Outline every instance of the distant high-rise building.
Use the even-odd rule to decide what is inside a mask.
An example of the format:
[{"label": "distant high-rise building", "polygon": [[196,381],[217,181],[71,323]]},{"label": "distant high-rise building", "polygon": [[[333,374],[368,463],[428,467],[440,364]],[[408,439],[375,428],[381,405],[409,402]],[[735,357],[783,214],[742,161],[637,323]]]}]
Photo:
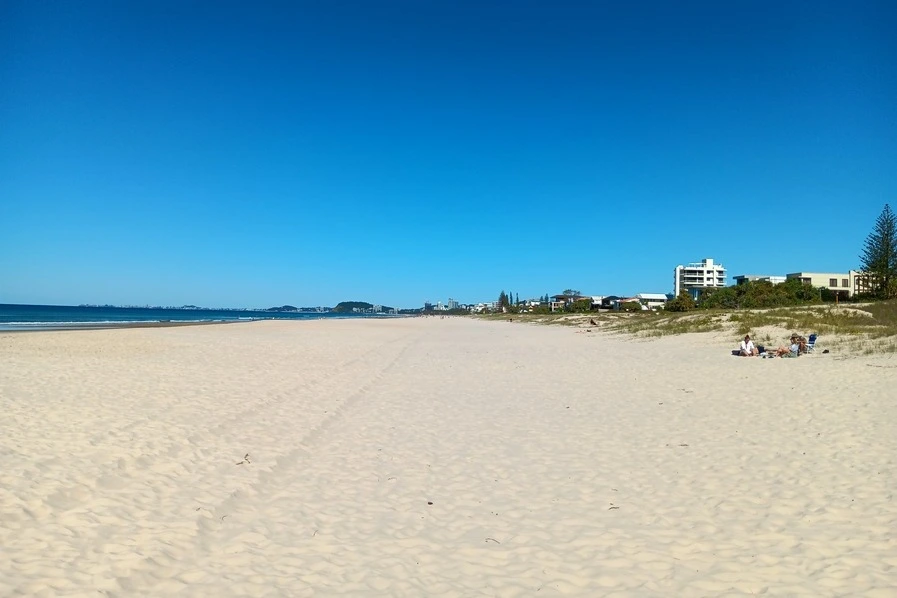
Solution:
[{"label": "distant high-rise building", "polygon": [[455,300],[451,298],[448,299],[448,303],[447,305],[449,310],[458,309],[459,307],[459,303]]},{"label": "distant high-rise building", "polygon": [[720,264],[715,264],[713,259],[706,258],[699,262],[689,263],[685,266],[677,265],[674,271],[674,297],[678,297],[681,291],[686,290],[693,298],[697,299],[704,288],[726,286],[726,269]]}]

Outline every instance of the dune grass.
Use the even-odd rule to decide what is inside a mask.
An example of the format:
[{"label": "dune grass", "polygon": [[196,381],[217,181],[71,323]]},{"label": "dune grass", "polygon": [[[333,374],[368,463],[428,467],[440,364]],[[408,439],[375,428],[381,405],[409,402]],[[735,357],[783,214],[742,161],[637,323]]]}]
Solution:
[{"label": "dune grass", "polygon": [[897,300],[865,304],[832,304],[752,310],[696,310],[684,313],[643,311],[634,313],[612,312],[569,314],[496,314],[480,317],[497,320],[506,320],[583,327],[593,319],[602,331],[646,338],[680,334],[713,332],[738,338],[749,333],[757,342],[770,346],[784,343],[792,332],[807,336],[812,333],[818,333],[828,348],[838,347],[841,352],[847,351],[858,354],[897,353]]}]

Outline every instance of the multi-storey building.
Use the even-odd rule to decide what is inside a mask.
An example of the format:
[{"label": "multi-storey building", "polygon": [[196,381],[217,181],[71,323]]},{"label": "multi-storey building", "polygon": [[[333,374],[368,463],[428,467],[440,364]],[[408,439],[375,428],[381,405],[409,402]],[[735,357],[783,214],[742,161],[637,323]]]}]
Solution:
[{"label": "multi-storey building", "polygon": [[786,274],[786,279],[796,279],[805,284],[830,290],[844,298],[851,296],[852,292],[849,273],[831,273],[798,272]]},{"label": "multi-storey building", "polygon": [[878,280],[876,275],[862,271],[851,270],[846,273],[825,273],[799,272],[786,275],[788,279],[797,279],[806,284],[827,289],[840,298],[845,298],[872,293],[876,289]]},{"label": "multi-storey building", "polygon": [[726,269],[720,264],[716,264],[712,258],[706,258],[699,262],[689,263],[685,266],[677,265],[674,271],[674,297],[678,297],[683,290],[691,294],[693,298],[697,299],[704,288],[713,287],[726,287]]}]

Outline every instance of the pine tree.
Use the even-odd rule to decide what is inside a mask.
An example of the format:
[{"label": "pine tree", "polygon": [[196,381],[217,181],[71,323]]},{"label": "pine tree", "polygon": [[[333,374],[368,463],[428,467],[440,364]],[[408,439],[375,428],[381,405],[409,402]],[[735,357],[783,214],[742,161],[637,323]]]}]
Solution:
[{"label": "pine tree", "polygon": [[864,271],[874,276],[877,294],[884,298],[888,298],[894,291],[892,281],[897,281],[897,220],[889,205],[885,204],[884,208],[876,221],[874,230],[870,233],[865,242],[864,250],[860,257],[861,267]]}]

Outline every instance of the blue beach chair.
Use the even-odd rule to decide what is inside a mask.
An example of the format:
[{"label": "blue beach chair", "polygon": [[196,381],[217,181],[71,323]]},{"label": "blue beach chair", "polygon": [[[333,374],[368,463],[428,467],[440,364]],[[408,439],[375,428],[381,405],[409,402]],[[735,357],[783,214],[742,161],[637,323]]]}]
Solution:
[{"label": "blue beach chair", "polygon": [[818,333],[813,333],[809,335],[806,348],[808,354],[815,351],[815,345],[818,337]]}]

